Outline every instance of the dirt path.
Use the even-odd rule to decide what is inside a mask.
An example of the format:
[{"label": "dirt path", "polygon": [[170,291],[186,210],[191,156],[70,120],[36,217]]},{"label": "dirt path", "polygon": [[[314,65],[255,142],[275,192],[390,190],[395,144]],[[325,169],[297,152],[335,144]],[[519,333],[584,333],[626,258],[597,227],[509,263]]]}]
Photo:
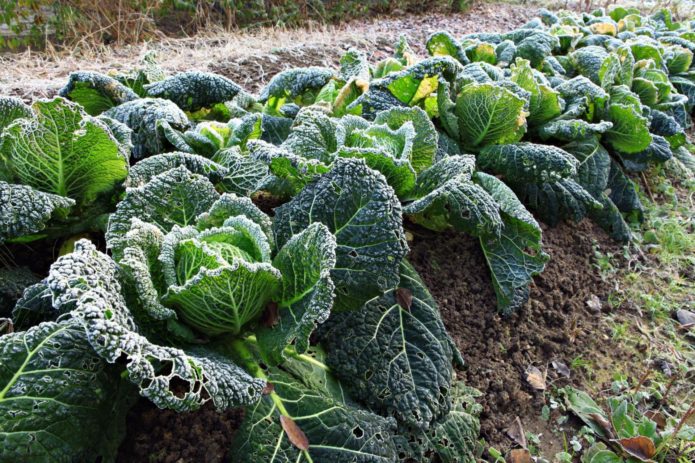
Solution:
[{"label": "dirt path", "polygon": [[290,30],[266,28],[250,33],[216,33],[184,39],[170,39],[142,45],[94,50],[74,50],[58,54],[27,52],[0,56],[0,95],[18,96],[28,101],[33,98],[53,96],[65,82],[69,73],[78,70],[108,71],[112,69],[129,70],[138,64],[140,57],[148,50],[156,51],[158,60],[166,71],[171,72],[195,69],[220,73],[231,78],[248,90],[254,92],[261,88],[273,75],[284,69],[302,66],[335,66],[343,53],[351,46],[363,50],[375,61],[389,54],[395,41],[401,33],[406,35],[415,51],[425,57],[424,44],[427,36],[436,31],[447,30],[456,35],[473,32],[510,30],[519,26],[535,15],[537,9],[511,5],[486,3],[476,5],[463,14],[406,15],[350,22],[339,26],[317,26],[308,29]]}]

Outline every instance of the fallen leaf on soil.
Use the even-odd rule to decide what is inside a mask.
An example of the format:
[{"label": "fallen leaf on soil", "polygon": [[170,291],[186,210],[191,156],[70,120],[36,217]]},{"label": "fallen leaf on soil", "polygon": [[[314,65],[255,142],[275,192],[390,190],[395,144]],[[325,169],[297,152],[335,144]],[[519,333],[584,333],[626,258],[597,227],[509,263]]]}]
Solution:
[{"label": "fallen leaf on soil", "polygon": [[397,288],[395,292],[397,302],[404,310],[410,311],[412,303],[412,298],[413,298],[412,294],[409,289],[403,288]]},{"label": "fallen leaf on soil", "polygon": [[280,415],[280,420],[282,427],[289,439],[292,444],[299,449],[305,451],[309,449],[309,443],[308,439],[304,433],[295,422],[293,419],[284,415]]},{"label": "fallen leaf on soil", "polygon": [[695,313],[685,309],[681,309],[676,312],[676,317],[679,322],[683,325],[691,325],[695,324]]},{"label": "fallen leaf on soil", "polygon": [[8,318],[0,318],[0,335],[5,334],[9,334],[14,332],[14,326],[12,320]]},{"label": "fallen leaf on soil", "polygon": [[279,319],[279,311],[277,303],[273,302],[267,303],[267,305],[265,310],[262,315],[261,320],[261,325],[272,328],[278,323]]},{"label": "fallen leaf on soil", "polygon": [[526,449],[515,449],[510,451],[510,456],[509,461],[512,463],[532,463],[531,453]]},{"label": "fallen leaf on soil", "polygon": [[656,450],[653,440],[645,436],[635,436],[637,437],[626,438],[614,440],[614,441],[619,443],[624,450],[633,457],[645,462],[649,462],[656,452]]},{"label": "fallen leaf on soil", "polygon": [[596,312],[600,312],[602,308],[602,304],[599,298],[594,294],[592,294],[586,302],[587,307],[591,309],[592,311]]},{"label": "fallen leaf on soil", "polygon": [[526,380],[534,389],[542,391],[546,389],[546,373],[542,372],[535,366],[530,366],[526,371]]},{"label": "fallen leaf on soil", "polygon": [[648,418],[655,422],[658,428],[663,429],[665,428],[667,423],[664,415],[660,412],[656,410],[648,410],[643,414]]},{"label": "fallen leaf on soil", "polygon": [[510,426],[505,430],[510,439],[520,446],[525,449],[527,448],[527,443],[524,430],[521,421],[519,417],[517,416]]},{"label": "fallen leaf on soil", "polygon": [[611,424],[603,415],[596,413],[591,413],[587,415],[606,432],[606,434],[609,438],[613,436],[613,429]]},{"label": "fallen leaf on soil", "polygon": [[262,391],[262,395],[267,395],[271,394],[274,390],[274,385],[270,382],[266,382],[266,383]]},{"label": "fallen leaf on soil", "polygon": [[552,366],[558,374],[567,378],[569,378],[571,374],[570,369],[565,363],[558,361],[552,361],[551,364]]}]

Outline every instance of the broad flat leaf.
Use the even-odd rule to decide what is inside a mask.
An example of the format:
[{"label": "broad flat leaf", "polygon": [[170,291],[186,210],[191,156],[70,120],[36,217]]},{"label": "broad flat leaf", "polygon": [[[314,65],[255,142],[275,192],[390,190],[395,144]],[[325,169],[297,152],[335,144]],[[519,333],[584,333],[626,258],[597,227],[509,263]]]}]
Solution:
[{"label": "broad flat leaf", "polygon": [[404,288],[412,293],[412,302],[409,310],[402,307],[398,300],[398,289],[391,290],[379,298],[370,301],[358,311],[333,314],[321,334],[322,345],[326,348],[328,365],[353,396],[381,414],[395,417],[401,423],[416,429],[427,430],[432,421],[443,417],[450,411],[449,391],[452,386],[453,343],[446,332],[436,304],[412,266],[404,262],[401,266],[401,279],[399,289]]},{"label": "broad flat leaf", "polygon": [[648,127],[649,123],[647,119],[639,114],[634,107],[622,104],[611,104],[608,109],[607,119],[614,125],[603,135],[603,139],[606,143],[619,152],[628,154],[640,152],[648,147],[652,140]]},{"label": "broad flat leaf", "polygon": [[127,378],[138,387],[140,393],[161,408],[168,408],[179,412],[195,410],[211,400],[218,410],[253,403],[260,397],[264,382],[251,377],[227,358],[207,348],[199,346],[182,349],[154,344],[139,332],[136,320],[127,306],[117,277],[119,270],[115,263],[106,255],[96,250],[93,244],[85,240],[81,240],[76,243],[74,252],[59,258],[52,266],[46,282],[51,291],[55,310],[79,321],[84,328],[89,342],[96,353],[109,363],[118,362],[126,366]]},{"label": "broad flat leaf", "polygon": [[542,272],[549,257],[542,251],[540,226],[522,204],[511,189],[496,177],[479,172],[476,175],[476,181],[499,203],[504,224],[500,237],[490,236],[480,236],[480,242],[492,275],[493,285],[498,300],[498,310],[504,314],[508,314],[520,308],[527,302],[529,294],[529,285],[533,276]]},{"label": "broad flat leaf", "polygon": [[75,201],[69,198],[41,192],[29,186],[10,184],[0,181],[0,244],[13,239],[39,239],[40,235],[33,238],[25,236],[38,233],[45,228],[48,221],[55,216],[62,217],[66,216],[71,208],[75,205]]},{"label": "broad flat leaf", "polygon": [[593,416],[595,415],[601,418],[599,421],[607,421],[605,413],[588,394],[583,391],[568,386],[561,390],[564,396],[567,407],[600,436],[606,438],[610,437],[609,436],[603,426]]},{"label": "broad flat leaf", "polygon": [[128,163],[111,131],[100,121],[87,115],[79,106],[57,96],[54,100],[39,100],[32,106],[36,117],[17,120],[5,130],[3,147],[11,173],[20,182],[44,192],[74,199],[80,208],[93,202],[99,194],[111,191],[126,178]]},{"label": "broad flat leaf", "polygon": [[142,98],[122,104],[107,111],[103,114],[128,126],[132,131],[132,138],[133,146],[132,155],[136,160],[168,151],[169,142],[162,131],[158,127],[164,120],[172,128],[179,131],[184,131],[189,127],[190,123],[185,113],[171,101],[157,98]]},{"label": "broad flat leaf", "polygon": [[458,128],[459,140],[463,146],[472,148],[496,144],[513,143],[520,140],[526,129],[526,122],[524,109],[525,101],[510,91],[500,86],[493,84],[468,84],[456,98],[455,114],[458,119]]},{"label": "broad flat leaf", "polygon": [[[395,425],[393,421],[338,401],[319,390],[308,387],[291,375],[278,370],[268,375],[267,381],[275,387],[270,396],[264,396],[257,404],[246,409],[245,418],[232,443],[230,454],[238,463],[301,463],[320,462],[351,463],[357,460],[364,463],[390,463],[396,461],[396,451],[392,441]],[[291,419],[307,440],[301,444],[308,443],[308,450],[302,450],[292,443],[281,423],[281,416]]]},{"label": "broad flat leaf", "polygon": [[523,143],[496,145],[484,147],[477,159],[479,169],[486,170],[502,176],[509,181],[517,183],[530,182],[535,183],[552,182],[575,175],[578,163],[574,157],[560,148],[550,145],[543,145],[523,142]]},{"label": "broad flat leaf", "polygon": [[148,96],[152,98],[160,98],[173,101],[178,107],[186,111],[197,111],[203,108],[209,108],[219,103],[223,103],[231,100],[244,90],[229,79],[218,74],[194,71],[177,73],[176,75],[154,83],[143,86]]},{"label": "broad flat leaf", "polygon": [[393,191],[382,175],[368,168],[364,161],[353,159],[337,159],[331,171],[306,187],[288,203],[276,209],[274,228],[277,244],[280,248],[293,236],[315,222],[322,222],[335,235],[337,243],[337,264],[331,275],[336,286],[336,310],[355,309],[371,298],[380,295],[398,283],[398,266],[408,250],[402,225],[401,206]]},{"label": "broad flat leaf", "polygon": [[292,237],[282,248],[273,260],[273,264],[282,274],[281,290],[277,300],[279,311],[279,320],[276,326],[263,328],[257,331],[257,336],[265,354],[277,361],[281,360],[282,351],[286,346],[293,345],[296,352],[303,353],[309,348],[309,337],[317,325],[327,321],[334,299],[334,285],[330,273],[336,262],[336,246],[335,239],[326,226],[320,223],[313,223],[302,232]]},{"label": "broad flat leaf", "polygon": [[110,366],[97,355],[86,338],[85,331],[79,322],[68,321],[59,323],[47,322],[25,331],[0,336],[0,417],[0,440],[3,461],[41,462],[50,461],[94,461],[102,458],[108,461],[114,460],[120,443],[125,433],[125,417],[132,402],[133,390],[123,383],[119,375],[119,368]]},{"label": "broad flat leaf", "polygon": [[81,105],[88,114],[96,116],[111,108],[126,102],[134,100],[139,98],[138,94],[115,79],[106,75],[95,72],[87,71],[80,71],[71,73],[67,84],[59,91],[59,95]]},{"label": "broad flat leaf", "polygon": [[219,197],[214,187],[205,177],[190,173],[184,166],[180,166],[153,177],[147,184],[140,187],[128,188],[124,198],[110,218],[106,238],[107,244],[117,259],[125,244],[124,235],[130,230],[131,219],[136,218],[155,225],[165,232],[170,231],[174,225],[186,226],[193,223],[198,215],[207,211],[210,207]]}]

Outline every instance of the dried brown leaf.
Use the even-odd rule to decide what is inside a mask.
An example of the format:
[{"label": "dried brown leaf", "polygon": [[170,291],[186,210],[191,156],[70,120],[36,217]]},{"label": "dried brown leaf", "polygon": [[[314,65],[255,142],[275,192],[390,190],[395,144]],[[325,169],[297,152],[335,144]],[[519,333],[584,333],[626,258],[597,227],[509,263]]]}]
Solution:
[{"label": "dried brown leaf", "polygon": [[667,424],[666,417],[660,411],[654,410],[647,410],[644,414],[646,417],[655,422],[659,429],[665,429]]},{"label": "dried brown leaf", "polygon": [[602,304],[599,298],[594,294],[592,294],[586,302],[587,307],[593,311],[594,312],[600,312],[602,308]]},{"label": "dried brown leaf", "polygon": [[529,450],[525,449],[515,449],[511,450],[509,459],[510,463],[532,463],[532,459]]},{"label": "dried brown leaf", "polygon": [[280,415],[280,420],[282,427],[288,437],[289,441],[296,447],[301,450],[305,451],[309,449],[309,443],[308,439],[305,434],[295,422],[293,419],[284,415]]},{"label": "dried brown leaf", "polygon": [[635,436],[637,437],[626,438],[614,440],[614,442],[618,442],[625,452],[631,456],[645,462],[650,462],[656,453],[656,448],[654,442],[649,437],[643,436]]},{"label": "dried brown leaf", "polygon": [[405,310],[410,311],[413,297],[411,291],[405,288],[397,288],[395,292],[396,299],[399,305]]},{"label": "dried brown leaf", "polygon": [[559,361],[552,361],[551,364],[552,366],[558,374],[565,377],[565,378],[569,378],[571,374],[570,368],[564,363]]},{"label": "dried brown leaf", "polygon": [[524,429],[521,422],[520,418],[517,416],[510,426],[505,430],[510,439],[520,446],[525,449],[527,448],[527,441],[525,435]]},{"label": "dried brown leaf", "polygon": [[529,366],[526,371],[526,380],[534,389],[543,391],[546,390],[546,372],[541,372],[537,367],[533,366]]},{"label": "dried brown leaf", "polygon": [[591,413],[587,415],[605,431],[606,435],[610,438],[614,437],[612,424],[602,415],[598,413]]}]

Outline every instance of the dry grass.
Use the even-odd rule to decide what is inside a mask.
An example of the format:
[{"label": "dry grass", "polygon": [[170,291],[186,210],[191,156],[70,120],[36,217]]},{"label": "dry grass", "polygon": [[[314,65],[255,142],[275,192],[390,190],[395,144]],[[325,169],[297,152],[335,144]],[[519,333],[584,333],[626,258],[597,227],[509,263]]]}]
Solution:
[{"label": "dry grass", "polygon": [[162,38],[139,45],[111,46],[78,46],[66,51],[47,50],[40,52],[29,50],[21,53],[0,55],[0,94],[18,96],[28,100],[39,97],[51,97],[63,85],[69,73],[76,70],[89,70],[103,72],[113,69],[128,70],[137,65],[141,56],[147,51],[154,50],[162,67],[169,73],[194,69],[217,72],[229,76],[251,91],[256,90],[278,71],[290,67],[316,65],[332,65],[347,48],[354,47],[364,50],[374,60],[391,51],[390,46],[402,32],[407,35],[416,51],[423,53],[422,47],[427,36],[434,31],[445,29],[457,35],[470,32],[509,30],[519,26],[535,15],[536,9],[506,4],[476,4],[465,13],[455,14],[403,15],[399,17],[380,17],[337,25],[309,24],[301,29],[269,27],[243,32],[226,32],[220,29],[186,38]]}]

